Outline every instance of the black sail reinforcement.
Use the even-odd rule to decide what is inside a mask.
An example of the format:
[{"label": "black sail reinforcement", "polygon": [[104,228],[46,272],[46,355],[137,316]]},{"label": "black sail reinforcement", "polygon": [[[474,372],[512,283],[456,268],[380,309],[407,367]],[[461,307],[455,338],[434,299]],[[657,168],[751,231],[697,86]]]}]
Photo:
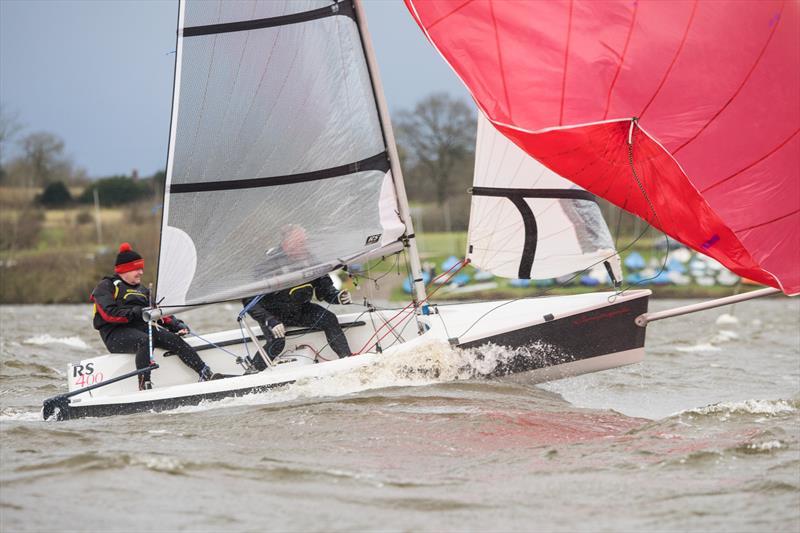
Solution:
[{"label": "black sail reinforcement", "polygon": [[473,187],[470,192],[476,196],[501,197],[507,198],[517,207],[523,220],[525,234],[523,247],[518,272],[518,279],[532,279],[532,270],[538,239],[538,227],[534,213],[526,201],[527,198],[542,198],[586,200],[596,202],[596,197],[590,192],[580,189],[537,189],[482,187]]},{"label": "black sail reinforcement", "polygon": [[287,175],[235,180],[219,180],[207,182],[198,182],[174,184],[170,186],[170,193],[206,192],[275,186],[292,184],[329,179],[356,173],[361,171],[376,170],[386,173],[390,170],[390,163],[388,157],[388,153],[384,151],[371,157],[352,163],[321,170]]},{"label": "black sail reinforcement", "polygon": [[348,16],[355,21],[355,15],[351,1],[335,2],[328,6],[309,11],[272,17],[249,20],[189,27],[184,28],[182,35],[188,37],[227,33],[274,27],[300,23],[337,15]]}]

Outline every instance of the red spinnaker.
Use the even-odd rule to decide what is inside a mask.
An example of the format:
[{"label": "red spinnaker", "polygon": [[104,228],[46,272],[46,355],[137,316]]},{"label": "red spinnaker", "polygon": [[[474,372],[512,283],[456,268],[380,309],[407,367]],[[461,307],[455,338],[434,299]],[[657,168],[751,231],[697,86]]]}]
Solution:
[{"label": "red spinnaker", "polygon": [[[650,222],[688,246],[714,258],[740,275],[796,295],[800,290],[800,2],[794,0],[724,1],[653,1],[405,0],[407,7],[434,46],[457,73],[496,128],[546,166],[579,185]],[[634,169],[653,209],[634,178]],[[632,165],[628,140],[632,140]]]}]

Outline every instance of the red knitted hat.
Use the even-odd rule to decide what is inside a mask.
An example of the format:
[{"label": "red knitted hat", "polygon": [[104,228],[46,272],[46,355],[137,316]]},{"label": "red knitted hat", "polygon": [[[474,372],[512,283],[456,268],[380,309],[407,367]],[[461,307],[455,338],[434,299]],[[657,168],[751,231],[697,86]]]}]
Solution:
[{"label": "red knitted hat", "polygon": [[125,242],[120,245],[115,264],[115,273],[123,273],[145,268],[144,267],[144,261],[141,255],[134,251],[132,249],[129,243]]}]

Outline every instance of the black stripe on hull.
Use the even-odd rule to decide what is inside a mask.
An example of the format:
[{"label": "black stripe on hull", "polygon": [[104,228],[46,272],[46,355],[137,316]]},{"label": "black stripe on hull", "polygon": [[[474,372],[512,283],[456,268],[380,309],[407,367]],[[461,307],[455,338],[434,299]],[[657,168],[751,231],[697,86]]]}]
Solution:
[{"label": "black stripe on hull", "polygon": [[642,297],[605,307],[554,320],[470,342],[457,345],[461,348],[476,348],[489,343],[521,351],[509,359],[499,364],[492,373],[493,378],[521,372],[525,372],[643,347],[645,340],[645,329],[636,325],[634,319],[647,311],[648,297]]},{"label": "black stripe on hull", "polygon": [[180,407],[198,405],[204,401],[214,401],[232,397],[240,397],[250,394],[256,394],[266,392],[272,389],[294,383],[294,380],[283,382],[239,389],[193,395],[189,396],[168,398],[138,402],[108,404],[81,406],[80,404],[60,406],[59,420],[64,420],[88,417],[99,417],[128,414],[152,411],[157,412],[173,409]]}]

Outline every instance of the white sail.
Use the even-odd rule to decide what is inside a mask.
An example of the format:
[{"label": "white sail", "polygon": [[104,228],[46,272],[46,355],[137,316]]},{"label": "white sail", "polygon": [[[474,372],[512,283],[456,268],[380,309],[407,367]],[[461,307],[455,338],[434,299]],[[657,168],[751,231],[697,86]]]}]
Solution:
[{"label": "white sail", "polygon": [[479,111],[474,178],[468,239],[468,257],[474,266],[507,278],[540,279],[552,278],[583,270],[608,261],[617,280],[621,279],[620,263],[608,229],[593,195],[551,171],[528,155],[495,129]]},{"label": "white sail", "polygon": [[[386,146],[356,18],[351,2],[336,3],[329,0],[182,1],[181,2],[174,98],[158,278],[157,297],[162,306],[196,305],[247,296],[280,288],[321,275],[352,258],[396,242],[406,229],[397,214],[397,204]],[[274,254],[287,231],[300,226],[307,237],[307,255],[300,260]]]}]

